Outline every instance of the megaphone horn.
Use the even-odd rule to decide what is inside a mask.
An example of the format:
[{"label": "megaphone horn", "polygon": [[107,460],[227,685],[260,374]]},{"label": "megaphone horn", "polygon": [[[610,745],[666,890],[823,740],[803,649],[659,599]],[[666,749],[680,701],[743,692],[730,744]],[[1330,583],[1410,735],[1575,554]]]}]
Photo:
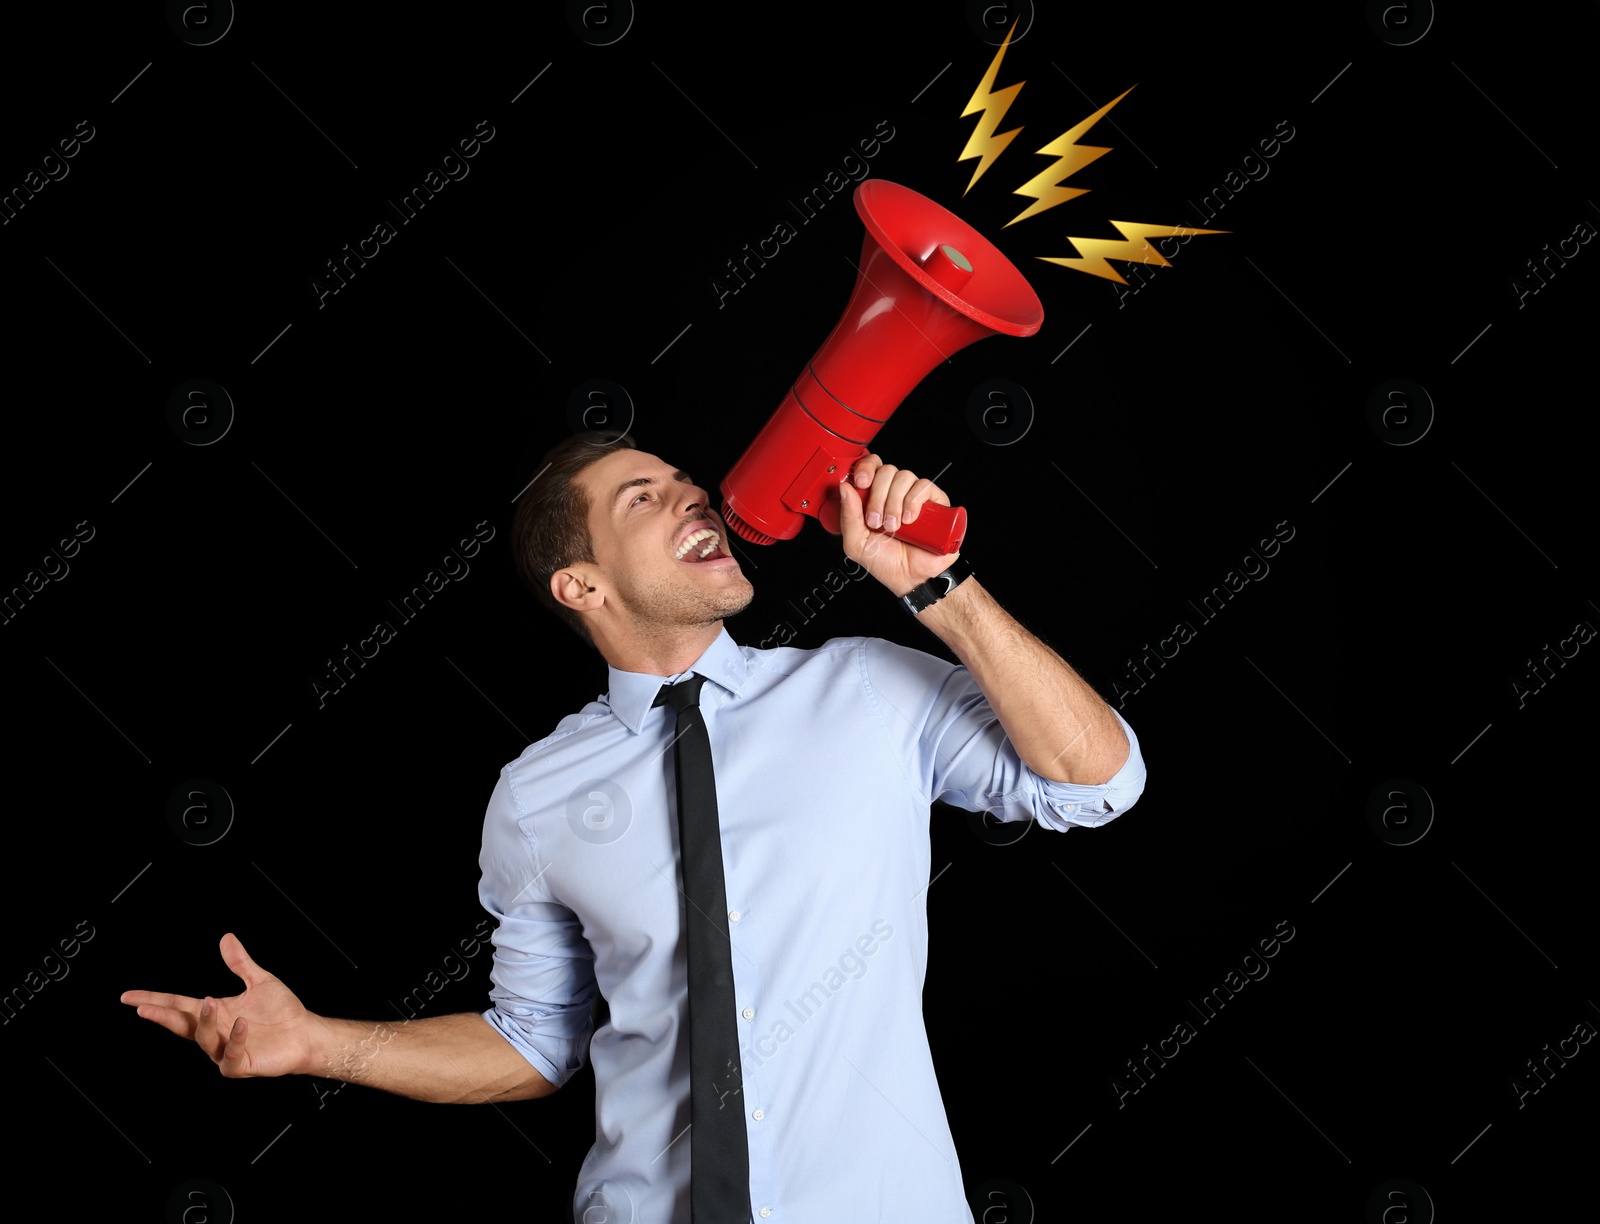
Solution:
[{"label": "megaphone horn", "polygon": [[[856,285],[844,313],[759,434],[722,481],[723,519],[743,540],[764,545],[796,536],[807,516],[821,516],[825,527],[837,529],[837,503],[828,499],[910,391],[939,363],[973,342],[995,333],[1023,337],[1037,333],[1043,322],[1042,304],[1024,277],[996,247],[956,215],[914,191],[886,180],[868,179],[857,187],[853,199],[866,231]],[[966,510],[929,503],[894,538],[942,555],[958,551],[966,530]]]}]

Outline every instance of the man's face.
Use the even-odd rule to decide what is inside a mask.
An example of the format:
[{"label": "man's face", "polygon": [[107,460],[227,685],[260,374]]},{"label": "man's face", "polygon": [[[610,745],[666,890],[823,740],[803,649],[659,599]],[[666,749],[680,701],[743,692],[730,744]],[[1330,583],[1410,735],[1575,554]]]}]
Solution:
[{"label": "man's face", "polygon": [[710,505],[710,496],[686,474],[651,454],[618,448],[591,465],[578,477],[590,500],[589,526],[597,565],[601,572],[594,585],[605,591],[607,606],[624,617],[630,632],[646,634],[714,623],[745,609],[753,598],[753,587],[732,555],[724,523]]}]

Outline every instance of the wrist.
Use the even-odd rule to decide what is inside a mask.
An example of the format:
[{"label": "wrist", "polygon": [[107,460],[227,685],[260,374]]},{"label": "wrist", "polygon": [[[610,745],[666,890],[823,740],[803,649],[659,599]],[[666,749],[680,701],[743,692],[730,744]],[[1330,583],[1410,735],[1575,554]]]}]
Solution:
[{"label": "wrist", "polygon": [[304,1024],[304,1048],[294,1073],[329,1078],[332,1068],[338,1064],[341,1049],[354,1041],[359,1041],[362,1034],[354,1031],[357,1022],[336,1020],[307,1012]]},{"label": "wrist", "polygon": [[972,576],[973,570],[962,557],[957,555],[954,561],[941,573],[899,595],[899,601],[909,614],[920,619],[922,613],[935,606],[963,585]]}]

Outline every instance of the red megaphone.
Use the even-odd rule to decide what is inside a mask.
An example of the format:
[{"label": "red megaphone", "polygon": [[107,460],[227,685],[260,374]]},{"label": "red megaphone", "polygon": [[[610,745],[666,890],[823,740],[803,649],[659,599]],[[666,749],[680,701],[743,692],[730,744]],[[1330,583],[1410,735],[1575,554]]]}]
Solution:
[{"label": "red megaphone", "polygon": [[[852,197],[866,231],[857,283],[842,317],[753,442],[722,481],[723,519],[743,540],[764,545],[796,536],[806,516],[819,516],[827,529],[837,530],[837,503],[829,498],[907,394],[939,363],[969,344],[997,332],[1020,337],[1033,335],[1042,327],[1043,307],[1026,279],[992,243],[952,213],[918,193],[889,181],[866,179]],[[966,510],[927,503],[912,524],[900,527],[895,538],[941,555],[958,551],[966,530]]]}]

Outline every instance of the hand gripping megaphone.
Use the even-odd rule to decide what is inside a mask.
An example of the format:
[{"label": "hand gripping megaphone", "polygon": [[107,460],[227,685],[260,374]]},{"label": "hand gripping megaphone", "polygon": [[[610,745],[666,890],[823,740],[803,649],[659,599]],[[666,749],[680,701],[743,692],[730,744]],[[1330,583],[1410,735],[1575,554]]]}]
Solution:
[{"label": "hand gripping megaphone", "polygon": [[[856,285],[844,313],[764,427],[721,483],[724,522],[744,540],[762,545],[796,536],[807,516],[818,516],[827,530],[837,531],[837,504],[830,490],[848,488],[865,499],[866,491],[842,481],[908,393],[939,363],[973,342],[995,333],[1024,337],[1037,333],[1043,322],[1042,305],[1026,279],[994,245],[948,210],[906,187],[870,178],[857,186],[853,201],[866,230]],[[914,522],[897,530],[895,538],[941,555],[958,551],[966,529],[966,510],[927,503]]]}]

